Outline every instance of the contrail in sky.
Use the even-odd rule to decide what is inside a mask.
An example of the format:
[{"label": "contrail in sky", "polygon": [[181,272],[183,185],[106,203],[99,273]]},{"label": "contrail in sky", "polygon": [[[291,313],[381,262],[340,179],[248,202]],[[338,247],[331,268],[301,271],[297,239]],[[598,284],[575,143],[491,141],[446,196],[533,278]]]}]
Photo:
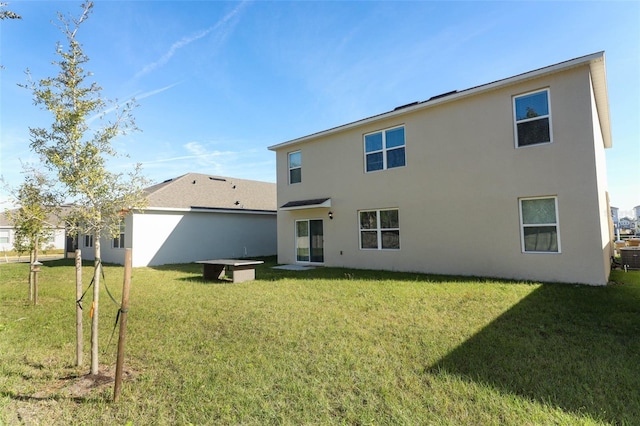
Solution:
[{"label": "contrail in sky", "polygon": [[174,55],[178,50],[206,36],[212,32],[222,29],[219,35],[222,39],[232,30],[232,26],[226,29],[222,28],[246,6],[247,2],[242,2],[213,26],[190,36],[184,37],[180,40],[172,44],[168,51],[156,61],[148,64],[140,71],[136,74],[136,78],[145,75],[166,64]]},{"label": "contrail in sky", "polygon": [[178,82],[163,87],[161,88],[148,91],[136,96],[131,96],[127,101],[123,102],[119,102],[111,107],[101,112],[90,117],[85,121],[89,124],[97,119],[105,116],[118,109],[119,105],[123,105],[135,99],[136,100],[144,99],[163,92],[172,88],[181,83],[182,82]]}]

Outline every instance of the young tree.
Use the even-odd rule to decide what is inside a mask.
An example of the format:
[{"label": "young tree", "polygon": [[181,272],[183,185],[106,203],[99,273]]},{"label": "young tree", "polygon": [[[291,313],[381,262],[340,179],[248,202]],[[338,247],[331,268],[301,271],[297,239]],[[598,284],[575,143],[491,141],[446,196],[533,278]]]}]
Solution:
[{"label": "young tree", "polygon": [[[25,181],[16,189],[10,191],[19,208],[6,211],[6,215],[15,230],[14,249],[19,252],[29,252],[31,264],[37,262],[39,250],[43,242],[50,238],[55,225],[49,221],[60,211],[56,207],[59,203],[59,196],[49,190],[52,186],[43,173],[33,169],[25,171]],[[32,273],[29,277],[29,300],[33,300]]]},{"label": "young tree", "polygon": [[14,12],[4,9],[7,7],[8,3],[4,2],[0,2],[0,20],[9,19],[22,19],[22,17]]},{"label": "young tree", "polygon": [[[139,165],[126,175],[113,173],[106,169],[106,159],[117,155],[111,144],[112,140],[118,136],[137,129],[131,112],[135,105],[132,100],[120,105],[102,98],[101,89],[96,82],[89,82],[91,74],[83,68],[89,60],[76,37],[80,27],[89,17],[93,8],[93,1],[81,4],[82,12],[78,18],[68,18],[59,13],[60,29],[66,37],[66,46],[58,43],[56,53],[61,58],[53,64],[60,68],[57,75],[26,86],[32,90],[35,104],[52,113],[54,120],[50,128],[30,128],[31,148],[42,157],[43,163],[54,173],[75,207],[68,219],[72,232],[93,235],[95,260],[93,279],[94,283],[92,311],[91,344],[91,374],[98,374],[98,329],[101,258],[100,236],[115,236],[118,231],[123,211],[138,207],[144,207],[145,199],[142,189],[146,184]],[[101,122],[107,114],[113,114],[114,119],[99,126],[92,126],[93,118],[99,117]]]}]

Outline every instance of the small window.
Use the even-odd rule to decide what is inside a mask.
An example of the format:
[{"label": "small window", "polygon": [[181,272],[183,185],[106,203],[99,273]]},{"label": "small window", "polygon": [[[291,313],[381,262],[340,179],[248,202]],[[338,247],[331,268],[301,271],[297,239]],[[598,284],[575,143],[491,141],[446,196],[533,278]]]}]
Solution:
[{"label": "small window", "polygon": [[88,234],[84,236],[84,247],[93,247],[93,236]]},{"label": "small window", "polygon": [[560,244],[558,228],[557,197],[549,197],[547,198],[542,198],[520,199],[520,206],[521,228],[522,252],[560,252]]},{"label": "small window", "polygon": [[365,162],[365,171],[369,172],[405,166],[406,162],[405,151],[405,131],[404,127],[397,127],[365,135],[364,138]]},{"label": "small window", "polygon": [[0,230],[0,243],[9,243],[10,238],[9,235],[9,230]]},{"label": "small window", "polygon": [[549,99],[549,89],[544,90],[515,97],[514,98],[515,129],[516,139],[516,146],[519,147],[547,143],[551,143],[551,119]]},{"label": "small window", "polygon": [[301,151],[297,151],[288,154],[289,184],[301,183]]},{"label": "small window", "polygon": [[125,248],[125,226],[123,221],[119,225],[119,229],[118,236],[113,239],[113,248]]},{"label": "small window", "polygon": [[399,225],[399,213],[398,209],[381,210],[359,211],[360,237],[360,249],[386,250],[400,250]]}]

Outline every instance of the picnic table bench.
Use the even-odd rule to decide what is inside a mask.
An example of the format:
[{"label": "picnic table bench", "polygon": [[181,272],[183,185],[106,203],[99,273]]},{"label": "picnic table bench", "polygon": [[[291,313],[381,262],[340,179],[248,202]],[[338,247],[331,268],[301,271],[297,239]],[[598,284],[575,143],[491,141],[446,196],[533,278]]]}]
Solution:
[{"label": "picnic table bench", "polygon": [[234,259],[217,259],[213,260],[196,261],[196,263],[203,264],[203,278],[206,280],[217,280],[222,278],[227,270],[231,270],[233,283],[245,282],[246,281],[255,280],[255,266],[264,263],[263,261]]}]

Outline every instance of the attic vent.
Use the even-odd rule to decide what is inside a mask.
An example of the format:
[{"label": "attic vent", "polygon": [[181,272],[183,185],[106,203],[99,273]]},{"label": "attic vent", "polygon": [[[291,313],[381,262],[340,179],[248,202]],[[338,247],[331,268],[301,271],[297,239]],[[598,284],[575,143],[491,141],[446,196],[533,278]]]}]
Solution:
[{"label": "attic vent", "polygon": [[194,180],[193,179],[192,184],[196,184],[196,180]]},{"label": "attic vent", "polygon": [[412,106],[416,105],[420,102],[416,101],[414,102],[399,106],[395,108],[394,107],[394,111],[406,108]]},{"label": "attic vent", "polygon": [[209,179],[215,181],[219,181],[226,182],[226,179],[222,178],[213,177],[209,177]]},{"label": "attic vent", "polygon": [[241,203],[239,201],[234,201],[236,202],[233,204],[238,205]]},{"label": "attic vent", "polygon": [[427,100],[429,101],[441,98],[457,93],[457,90],[453,90],[448,92],[433,96]]},{"label": "attic vent", "polygon": [[174,178],[169,178],[171,179],[168,179],[162,182],[163,183],[171,182],[173,179]]}]

